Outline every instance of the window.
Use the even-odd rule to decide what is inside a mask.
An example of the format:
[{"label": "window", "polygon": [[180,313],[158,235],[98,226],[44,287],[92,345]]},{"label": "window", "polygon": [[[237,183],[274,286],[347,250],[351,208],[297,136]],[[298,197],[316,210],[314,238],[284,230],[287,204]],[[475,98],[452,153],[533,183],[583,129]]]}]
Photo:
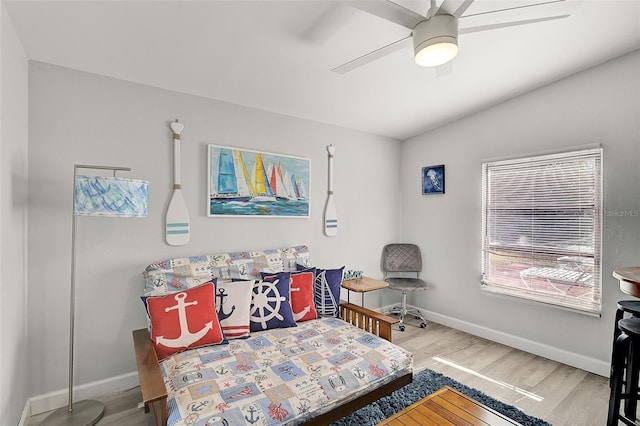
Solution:
[{"label": "window", "polygon": [[484,289],[494,292],[550,304],[598,315],[601,311],[601,296],[602,148],[487,163],[482,164],[482,224],[483,242],[482,265],[482,284]]}]

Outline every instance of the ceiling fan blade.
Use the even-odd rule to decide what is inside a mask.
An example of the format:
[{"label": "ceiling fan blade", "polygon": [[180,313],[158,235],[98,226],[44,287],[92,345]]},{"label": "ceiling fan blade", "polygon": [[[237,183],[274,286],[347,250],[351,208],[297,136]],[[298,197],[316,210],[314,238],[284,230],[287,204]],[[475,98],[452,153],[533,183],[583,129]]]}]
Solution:
[{"label": "ceiling fan blade", "polygon": [[464,34],[484,31],[515,26],[554,20],[566,18],[571,15],[560,15],[558,16],[554,16],[524,20],[492,24],[473,27],[461,28],[459,30],[459,34]]},{"label": "ceiling fan blade", "polygon": [[440,14],[448,14],[460,18],[473,2],[475,0],[444,0],[439,9],[437,13]]},{"label": "ceiling fan blade", "polygon": [[412,30],[417,24],[419,22],[425,19],[425,17],[411,10],[389,0],[365,0],[361,1],[349,1],[345,3],[371,14],[382,18]]},{"label": "ceiling fan blade", "polygon": [[428,19],[435,15],[439,9],[439,8],[436,4],[436,0],[430,0],[430,6],[428,10],[427,9],[426,18]]},{"label": "ceiling fan blade", "polygon": [[348,62],[332,69],[331,71],[341,74],[346,73],[363,66],[378,59],[411,45],[412,41],[411,35],[373,51]]},{"label": "ceiling fan blade", "polygon": [[[540,18],[555,17],[559,16],[570,15],[580,5],[580,1],[555,0],[551,1],[534,1],[529,1],[527,6],[523,6],[493,10],[479,10],[477,7],[474,14],[462,16],[459,20],[459,26],[461,29],[471,27],[477,27],[498,22],[514,22]],[[477,6],[483,6],[479,2]]]},{"label": "ceiling fan blade", "polygon": [[[488,10],[466,15],[460,18],[465,18],[482,15],[503,12],[519,9],[524,9],[534,7],[548,6],[552,5],[556,6],[560,4],[570,7],[573,6],[577,6],[577,2],[573,1],[569,2],[566,0],[540,0],[540,1],[500,9]],[[563,12],[568,12],[568,10],[563,10]]]}]

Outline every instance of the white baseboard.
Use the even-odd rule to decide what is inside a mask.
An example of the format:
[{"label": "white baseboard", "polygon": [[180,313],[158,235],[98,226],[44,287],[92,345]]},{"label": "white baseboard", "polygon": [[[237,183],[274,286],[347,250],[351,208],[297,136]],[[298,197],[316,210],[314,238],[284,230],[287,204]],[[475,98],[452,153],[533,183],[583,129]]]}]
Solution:
[{"label": "white baseboard", "polygon": [[[540,356],[577,368],[602,376],[608,377],[610,372],[610,363],[565,350],[517,336],[509,334],[451,317],[412,306],[407,307],[419,309],[427,319],[446,326],[499,343]],[[389,305],[375,310],[382,312],[387,310],[393,305]]]},{"label": "white baseboard", "polygon": [[[126,374],[74,387],[74,401],[95,398],[133,388],[139,385],[139,380],[136,372]],[[68,405],[68,389],[64,389],[33,397],[27,403],[29,406],[29,416],[47,412]]]}]

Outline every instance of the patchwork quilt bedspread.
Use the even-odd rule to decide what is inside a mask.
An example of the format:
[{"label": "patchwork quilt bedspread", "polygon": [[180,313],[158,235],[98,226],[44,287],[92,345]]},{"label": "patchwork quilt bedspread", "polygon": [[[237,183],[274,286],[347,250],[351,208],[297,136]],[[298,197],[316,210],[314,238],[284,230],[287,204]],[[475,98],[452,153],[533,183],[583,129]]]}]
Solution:
[{"label": "patchwork quilt bedspread", "polygon": [[412,354],[399,347],[336,318],[322,318],[300,323],[295,327],[274,329],[252,334],[248,339],[231,340],[229,344],[205,347],[176,354],[160,362],[169,396],[169,426],[194,425],[294,425],[330,410],[398,377],[412,370]]}]

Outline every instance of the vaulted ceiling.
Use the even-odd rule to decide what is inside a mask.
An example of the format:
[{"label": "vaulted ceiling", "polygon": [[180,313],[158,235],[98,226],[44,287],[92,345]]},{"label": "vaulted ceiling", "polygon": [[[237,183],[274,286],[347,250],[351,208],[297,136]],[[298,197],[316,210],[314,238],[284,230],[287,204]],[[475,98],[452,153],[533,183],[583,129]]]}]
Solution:
[{"label": "vaulted ceiling", "polygon": [[[163,88],[365,131],[402,140],[626,53],[640,48],[640,0],[591,0],[559,2],[573,10],[568,18],[460,35],[458,56],[448,65],[433,69],[416,66],[410,46],[345,74],[332,73],[331,69],[410,34],[411,30],[364,11],[345,1],[107,1],[87,0],[3,1],[29,59]],[[478,14],[480,26],[507,19],[524,19],[551,12],[560,5],[547,1],[547,5],[483,15],[483,11],[511,8],[543,0],[476,0],[464,15]],[[429,6],[429,1],[397,1],[400,5],[425,15]]]}]

